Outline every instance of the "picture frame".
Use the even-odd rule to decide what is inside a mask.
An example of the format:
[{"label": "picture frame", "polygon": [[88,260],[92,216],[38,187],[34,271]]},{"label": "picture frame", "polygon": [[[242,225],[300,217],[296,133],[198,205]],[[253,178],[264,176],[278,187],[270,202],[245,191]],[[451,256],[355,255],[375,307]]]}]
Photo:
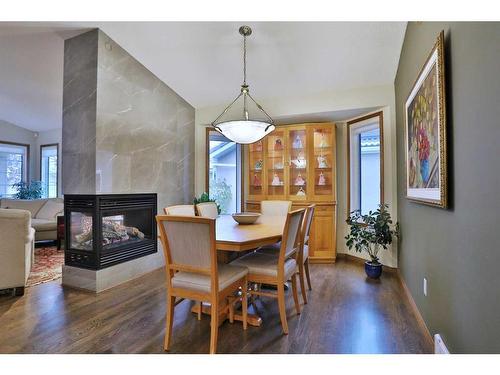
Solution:
[{"label": "picture frame", "polygon": [[412,201],[447,209],[448,203],[447,149],[446,128],[446,112],[444,50],[444,31],[441,31],[409,94],[405,103],[405,145],[406,167],[406,198]]}]

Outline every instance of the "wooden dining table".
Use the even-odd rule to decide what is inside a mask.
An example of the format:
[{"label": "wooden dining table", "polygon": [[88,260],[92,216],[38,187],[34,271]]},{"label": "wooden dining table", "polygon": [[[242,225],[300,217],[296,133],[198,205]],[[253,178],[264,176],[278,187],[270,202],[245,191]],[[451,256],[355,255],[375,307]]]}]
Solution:
[{"label": "wooden dining table", "polygon": [[[284,221],[276,217],[272,217],[260,216],[256,223],[247,225],[240,225],[229,215],[220,215],[216,220],[216,243],[218,252],[243,252],[264,246],[273,244],[281,241],[284,227]],[[263,320],[256,314],[248,314],[247,319],[248,324],[255,326],[260,326]],[[210,314],[210,304],[202,304],[202,313],[206,314]],[[233,320],[242,321],[243,319],[242,314],[236,313]],[[196,304],[191,311],[198,314],[200,305]],[[222,316],[219,322],[224,322],[227,316]]]}]

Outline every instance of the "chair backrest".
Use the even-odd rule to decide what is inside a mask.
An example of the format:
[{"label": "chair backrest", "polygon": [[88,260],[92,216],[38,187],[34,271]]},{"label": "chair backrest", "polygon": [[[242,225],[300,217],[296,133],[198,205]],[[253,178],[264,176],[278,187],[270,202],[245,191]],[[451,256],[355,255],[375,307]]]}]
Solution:
[{"label": "chair backrest", "polygon": [[300,209],[288,213],[286,219],[281,245],[279,258],[279,262],[281,263],[288,258],[299,251],[300,247],[300,238],[301,226],[305,212],[305,209]]},{"label": "chair backrest", "polygon": [[214,202],[203,202],[205,203],[200,203],[196,205],[196,209],[199,216],[215,219],[218,217],[218,211],[217,204]]},{"label": "chair backrest", "polygon": [[269,216],[281,216],[286,217],[292,206],[292,201],[266,200],[262,200],[261,203],[261,214]]},{"label": "chair backrest", "polygon": [[175,271],[182,271],[207,275],[217,275],[217,261],[215,237],[215,220],[209,218],[166,215],[157,215],[156,219],[159,226],[160,234],[160,238],[164,252],[167,270],[170,288],[170,280],[173,276]]},{"label": "chair backrest", "polygon": [[308,206],[306,212],[303,222],[302,229],[304,236],[303,242],[304,244],[308,244],[310,233],[311,226],[315,210],[315,204],[311,204],[313,205]]},{"label": "chair backrest", "polygon": [[306,211],[304,215],[301,227],[300,242],[300,247],[299,260],[304,261],[303,256],[303,249],[305,245],[308,245],[309,238],[312,221],[315,209],[315,203],[306,208]]},{"label": "chair backrest", "polygon": [[180,216],[195,216],[195,210],[194,205],[175,205],[173,206],[165,207],[164,210],[165,214],[169,215]]}]

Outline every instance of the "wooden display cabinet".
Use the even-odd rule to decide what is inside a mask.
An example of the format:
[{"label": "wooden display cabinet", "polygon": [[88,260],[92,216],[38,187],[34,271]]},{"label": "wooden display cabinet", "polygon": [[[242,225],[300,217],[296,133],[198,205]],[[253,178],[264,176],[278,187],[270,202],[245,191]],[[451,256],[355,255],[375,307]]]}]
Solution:
[{"label": "wooden display cabinet", "polygon": [[311,204],[317,204],[311,231],[310,246],[311,262],[334,262],[336,257],[336,148],[335,127],[333,123],[309,123],[278,126],[276,130],[260,141],[245,147],[248,164],[248,177],[245,182],[246,192],[246,210],[259,212],[261,200],[291,200],[293,209],[306,207]]}]

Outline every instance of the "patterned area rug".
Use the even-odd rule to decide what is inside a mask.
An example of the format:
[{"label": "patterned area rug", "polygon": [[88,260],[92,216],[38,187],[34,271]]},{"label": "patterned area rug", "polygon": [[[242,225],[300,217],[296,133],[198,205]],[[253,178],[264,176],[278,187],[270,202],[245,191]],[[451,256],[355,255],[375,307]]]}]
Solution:
[{"label": "patterned area rug", "polygon": [[49,247],[35,248],[35,261],[30,273],[27,283],[27,287],[33,286],[58,279],[62,277],[62,266],[64,263],[64,250],[57,250],[57,247],[53,246]]}]

